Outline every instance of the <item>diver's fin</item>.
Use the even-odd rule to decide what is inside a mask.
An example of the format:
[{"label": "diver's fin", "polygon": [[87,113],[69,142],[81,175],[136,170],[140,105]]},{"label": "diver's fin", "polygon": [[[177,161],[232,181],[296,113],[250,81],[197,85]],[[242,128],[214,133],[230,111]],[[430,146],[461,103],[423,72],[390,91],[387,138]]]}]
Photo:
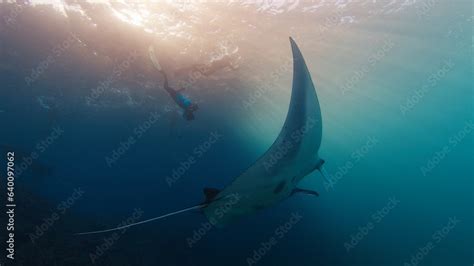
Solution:
[{"label": "diver's fin", "polygon": [[216,196],[220,193],[220,190],[215,188],[205,188],[204,187],[203,192],[205,196],[205,203],[209,203],[213,200],[214,200]]},{"label": "diver's fin", "polygon": [[161,72],[163,71],[161,66],[157,58],[153,47],[151,46],[150,45],[148,50],[149,54],[149,57],[152,62],[153,66],[159,71]]},{"label": "diver's fin", "polygon": [[153,221],[162,219],[171,216],[186,212],[193,210],[200,209],[208,205],[206,204],[201,204],[192,207],[177,211],[160,216],[149,219],[135,223],[134,223],[127,225],[110,229],[101,230],[97,231],[84,232],[80,233],[76,233],[75,235],[83,235],[96,234],[109,232],[123,229],[141,224],[147,223]]},{"label": "diver's fin", "polygon": [[317,196],[319,196],[319,193],[315,191],[303,189],[298,188],[294,188],[291,194],[292,195],[294,195],[296,193],[301,193]]}]

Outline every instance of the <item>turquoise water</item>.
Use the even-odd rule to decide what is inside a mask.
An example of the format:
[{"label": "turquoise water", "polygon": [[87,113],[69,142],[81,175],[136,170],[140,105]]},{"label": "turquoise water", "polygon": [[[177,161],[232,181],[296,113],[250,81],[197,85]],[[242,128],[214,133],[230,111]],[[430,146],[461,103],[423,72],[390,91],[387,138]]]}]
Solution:
[{"label": "turquoise water", "polygon": [[[141,6],[111,5],[104,9],[74,5],[64,9],[47,6],[16,7],[2,3],[2,16],[13,20],[2,20],[0,113],[2,149],[14,149],[22,160],[35,151],[41,155],[17,179],[20,214],[17,265],[201,265],[470,265],[473,261],[473,172],[472,1],[396,1],[392,4],[368,1],[335,3],[294,1],[286,3],[208,3],[177,6],[167,3],[145,6],[150,15],[133,16],[123,10],[142,10]],[[288,36],[294,37],[304,55],[317,90],[323,116],[323,138],[320,153],[331,181],[326,183],[317,172],[303,180],[300,187],[319,191],[320,197],[296,195],[277,205],[221,229],[207,228],[204,216],[198,212],[184,214],[127,230],[99,256],[98,247],[111,235],[75,237],[71,233],[111,228],[135,214],[142,220],[201,203],[203,187],[222,188],[266,151],[278,135],[285,118],[290,98],[292,66]],[[199,105],[195,120],[188,123],[160,85],[162,81],[149,62],[147,53],[148,45],[154,45],[163,68],[169,71],[174,87],[184,86],[189,97]],[[30,237],[61,202],[70,198],[79,187],[84,192],[34,244]],[[208,75],[176,71],[194,64],[210,64],[227,56],[232,63]],[[38,144],[47,139],[56,127],[64,131],[43,149]],[[111,8],[130,16],[115,15]]]}]

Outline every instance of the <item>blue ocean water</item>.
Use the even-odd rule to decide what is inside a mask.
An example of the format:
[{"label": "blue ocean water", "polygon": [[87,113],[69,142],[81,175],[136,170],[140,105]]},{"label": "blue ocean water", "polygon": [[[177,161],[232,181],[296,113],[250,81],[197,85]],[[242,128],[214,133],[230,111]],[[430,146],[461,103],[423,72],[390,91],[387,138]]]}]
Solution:
[{"label": "blue ocean water", "polygon": [[[473,180],[472,1],[396,1],[385,3],[341,1],[329,4],[324,1],[201,3],[191,2],[184,4],[100,4],[71,3],[67,5],[1,4],[0,118],[2,123],[0,134],[2,152],[14,149],[20,167],[26,165],[16,179],[18,207],[16,261],[0,260],[13,265],[411,265],[470,265],[473,261]],[[292,66],[288,36],[294,37],[305,57],[320,101],[323,119],[323,140],[319,154],[324,159],[329,183],[317,172],[303,180],[300,187],[317,190],[321,196],[295,195],[278,205],[236,222],[222,229],[212,227],[198,210],[120,231],[117,238],[112,234],[84,236],[73,236],[78,232],[106,229],[131,220],[136,222],[199,204],[204,200],[203,187],[223,188],[264,153],[276,138],[285,119],[291,92]],[[200,106],[193,121],[184,120],[179,109],[161,88],[162,79],[150,63],[147,48],[154,45],[163,68],[171,73],[172,87],[187,87],[184,92]],[[28,163],[34,152],[39,156]]]}]

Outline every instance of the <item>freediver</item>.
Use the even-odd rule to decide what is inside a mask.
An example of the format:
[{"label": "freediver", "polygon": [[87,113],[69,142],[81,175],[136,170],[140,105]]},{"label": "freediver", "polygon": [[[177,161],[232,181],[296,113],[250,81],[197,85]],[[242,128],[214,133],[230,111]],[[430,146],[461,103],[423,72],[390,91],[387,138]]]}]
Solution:
[{"label": "freediver", "polygon": [[187,96],[181,92],[185,90],[186,89],[182,87],[178,89],[175,89],[169,86],[168,81],[168,79],[166,73],[162,70],[158,71],[163,75],[164,79],[164,83],[163,86],[164,88],[173,99],[183,110],[184,111],[183,116],[186,120],[194,120],[194,112],[198,110],[198,105],[192,102]]},{"label": "freediver", "polygon": [[183,109],[183,117],[187,120],[195,120],[194,112],[198,110],[198,105],[192,102],[187,96],[182,93],[186,88],[175,89],[169,86],[168,79],[166,72],[162,69],[155,55],[154,49],[150,45],[149,49],[149,53],[150,59],[157,70],[162,74],[164,78],[164,82],[163,86],[164,88],[176,103],[180,107]]}]

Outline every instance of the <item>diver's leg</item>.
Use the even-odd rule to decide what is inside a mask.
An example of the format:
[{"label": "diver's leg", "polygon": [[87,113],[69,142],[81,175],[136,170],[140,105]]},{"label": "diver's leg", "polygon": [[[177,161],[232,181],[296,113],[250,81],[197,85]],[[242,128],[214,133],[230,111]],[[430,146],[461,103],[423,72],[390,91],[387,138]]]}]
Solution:
[{"label": "diver's leg", "polygon": [[176,92],[170,87],[169,86],[167,74],[162,70],[159,72],[163,75],[164,79],[164,83],[163,86],[166,91],[173,97],[175,96]]},{"label": "diver's leg", "polygon": [[169,87],[168,85],[168,81],[167,74],[162,70],[159,72],[163,75],[164,79],[164,83],[163,85],[165,89]]}]

